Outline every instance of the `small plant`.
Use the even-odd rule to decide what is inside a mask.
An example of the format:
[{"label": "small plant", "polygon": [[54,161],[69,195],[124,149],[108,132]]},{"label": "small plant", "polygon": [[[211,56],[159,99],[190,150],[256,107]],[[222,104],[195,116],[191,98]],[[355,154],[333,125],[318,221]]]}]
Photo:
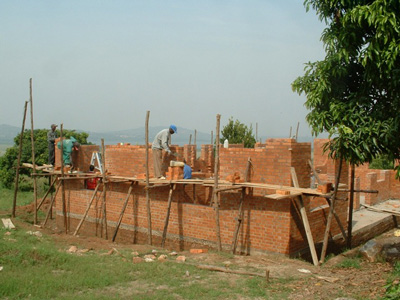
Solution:
[{"label": "small plant", "polygon": [[396,262],[392,273],[392,277],[389,281],[389,283],[385,286],[386,290],[385,296],[382,298],[385,300],[399,299],[400,297],[400,263]]},{"label": "small plant", "polygon": [[349,268],[360,269],[361,267],[360,263],[360,259],[359,257],[356,257],[352,258],[347,258],[345,259],[341,262],[336,265],[337,268]]}]

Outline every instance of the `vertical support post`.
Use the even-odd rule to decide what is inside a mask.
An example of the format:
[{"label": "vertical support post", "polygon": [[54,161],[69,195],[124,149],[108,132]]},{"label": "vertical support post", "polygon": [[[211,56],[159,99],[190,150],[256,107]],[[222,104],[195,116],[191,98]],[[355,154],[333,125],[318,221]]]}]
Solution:
[{"label": "vertical support post", "polygon": [[25,101],[24,112],[24,113],[21,132],[19,142],[19,148],[17,164],[16,169],[16,173],[14,191],[14,195],[12,211],[12,217],[15,218],[16,214],[16,209],[17,197],[19,181],[19,172],[21,160],[22,147],[24,130],[25,128],[25,124],[26,116],[28,101]]},{"label": "vertical support post", "polygon": [[[33,107],[32,86],[32,78],[30,78],[30,105],[31,125],[31,137],[32,157],[32,162],[33,168],[32,173],[36,173],[35,153],[34,136],[34,130],[33,111]],[[36,176],[33,176],[34,197],[34,211],[35,209],[34,218],[34,224],[37,224],[37,180]]]},{"label": "vertical support post", "polygon": [[152,230],[151,213],[151,209],[150,205],[151,205],[150,201],[149,192],[149,157],[148,153],[149,135],[148,130],[150,111],[147,111],[146,116],[145,129],[146,149],[146,198],[147,210],[148,230],[148,244],[152,246]]},{"label": "vertical support post", "polygon": [[298,136],[299,126],[300,122],[298,122],[296,131],[296,135],[295,138],[297,142]]},{"label": "vertical support post", "polygon": [[237,246],[238,235],[243,219],[243,205],[245,194],[245,189],[246,188],[242,187],[241,196],[240,200],[238,216],[235,228],[235,230],[233,235],[232,248],[231,250],[233,255],[234,253],[235,255]]},{"label": "vertical support post", "polygon": [[169,219],[171,207],[173,190],[175,189],[176,185],[174,184],[170,186],[168,201],[167,208],[167,212],[164,224],[161,247],[164,248],[166,238],[167,230],[169,222]]},{"label": "vertical support post", "polygon": [[350,249],[351,249],[352,237],[352,224],[353,216],[354,196],[354,188],[355,172],[355,168],[354,164],[351,164],[351,173],[350,192],[349,207],[348,226],[348,227],[347,247]]},{"label": "vertical support post", "polygon": [[258,124],[256,121],[256,138],[255,138],[257,142],[258,140]]},{"label": "vertical support post", "polygon": [[320,260],[319,263],[321,264],[324,262],[327,248],[329,234],[335,205],[337,192],[338,190],[343,160],[342,159],[342,155],[340,155],[339,159],[340,159],[339,163],[338,172],[336,177],[335,186],[334,192],[332,196],[330,208],[328,216],[327,223],[325,231],[323,243]]},{"label": "vertical support post", "polygon": [[189,139],[189,145],[191,145],[192,135],[193,134],[190,134]]},{"label": "vertical support post", "polygon": [[214,141],[213,143],[213,131],[211,131],[211,140],[210,144],[213,145]]},{"label": "vertical support post", "polygon": [[61,177],[62,182],[61,186],[62,194],[62,205],[64,221],[65,233],[68,233],[67,222],[66,206],[65,193],[65,180],[63,179],[64,177],[64,167],[63,148],[64,150],[63,141],[63,124],[61,124],[60,129],[60,144],[61,152],[60,156],[61,166]]},{"label": "vertical support post", "polygon": [[107,179],[105,165],[105,150],[104,139],[101,139],[102,149],[102,158],[103,180],[103,214],[105,229],[105,235],[106,241],[108,238],[108,230],[106,212],[106,201],[107,183]]},{"label": "vertical support post", "polygon": [[197,131],[195,128],[194,135],[194,145],[196,145],[197,141]]},{"label": "vertical support post", "polygon": [[219,207],[220,203],[217,191],[218,187],[219,167],[219,147],[220,143],[219,139],[220,125],[220,114],[217,114],[216,119],[217,119],[216,132],[216,149],[215,153],[216,157],[215,156],[214,178],[213,203],[215,211],[216,230],[217,244],[218,251],[222,250],[220,231],[219,209]]}]

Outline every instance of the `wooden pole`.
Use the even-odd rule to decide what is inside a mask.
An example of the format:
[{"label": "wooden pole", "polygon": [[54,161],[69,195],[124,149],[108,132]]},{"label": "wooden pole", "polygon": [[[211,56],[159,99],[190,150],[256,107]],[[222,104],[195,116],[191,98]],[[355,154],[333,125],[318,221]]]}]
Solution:
[{"label": "wooden pole", "polygon": [[220,114],[217,114],[216,118],[217,122],[216,129],[216,151],[214,174],[214,181],[213,202],[213,203],[215,211],[216,231],[217,243],[218,252],[222,250],[220,231],[219,209],[219,205],[220,205],[217,191],[218,187],[219,167],[219,147],[220,143],[219,139],[220,125]]},{"label": "wooden pole", "polygon": [[[38,203],[37,210],[39,210],[42,205],[50,192],[56,181],[56,177],[50,184],[50,186],[46,193],[43,197],[39,204]],[[50,176],[49,179],[50,180],[51,180]]]},{"label": "wooden pole", "polygon": [[105,165],[105,150],[104,139],[101,139],[102,149],[102,159],[103,181],[103,214],[105,229],[105,235],[106,241],[108,238],[108,230],[106,212],[106,203],[107,183],[107,179]]},{"label": "wooden pole", "polygon": [[16,209],[17,197],[19,181],[19,171],[21,160],[22,147],[24,130],[25,130],[25,124],[26,116],[28,101],[25,101],[24,112],[24,113],[21,132],[19,142],[19,148],[17,164],[16,169],[15,185],[14,190],[14,195],[12,211],[12,217],[15,218],[16,214]]},{"label": "wooden pole", "polygon": [[332,196],[330,208],[328,216],[327,223],[325,231],[323,243],[320,260],[319,263],[321,264],[324,262],[327,248],[329,234],[331,225],[334,208],[339,184],[342,166],[342,158],[341,154],[339,159],[340,159],[339,163],[338,172],[336,178],[335,184],[335,188],[334,192]]},{"label": "wooden pole", "polygon": [[131,182],[123,207],[121,211],[119,219],[113,235],[112,240],[114,242],[116,238],[118,231],[122,221],[123,216],[125,211],[131,194],[133,189],[134,182]]},{"label": "wooden pole", "polygon": [[351,164],[351,174],[350,191],[349,208],[348,225],[348,229],[347,248],[350,249],[351,249],[352,237],[352,225],[353,215],[354,195],[354,188],[355,172],[355,168],[354,164]]},{"label": "wooden pole", "polygon": [[189,141],[189,145],[191,145],[192,135],[193,134],[190,134]]},{"label": "wooden pole", "polygon": [[149,134],[148,129],[149,121],[150,111],[147,111],[146,117],[145,128],[146,149],[146,197],[147,211],[148,231],[148,244],[152,246],[152,231],[151,212],[151,205],[149,193],[149,161],[148,152]]},{"label": "wooden pole", "polygon": [[[32,162],[33,168],[32,173],[36,173],[35,153],[34,136],[34,130],[33,111],[33,107],[32,86],[32,78],[30,78],[30,105],[31,125],[31,137],[32,157]],[[35,209],[34,218],[34,224],[37,224],[37,181],[36,177],[33,178],[34,196],[34,211]]]},{"label": "wooden pole", "polygon": [[239,230],[243,220],[243,205],[245,194],[245,189],[246,188],[242,187],[240,202],[239,206],[239,210],[237,220],[235,227],[234,234],[233,233],[232,248],[231,250],[233,255],[234,253],[235,255],[236,251],[237,243]]},{"label": "wooden pole", "polygon": [[196,145],[197,141],[197,131],[195,128],[194,135],[194,145]]},{"label": "wooden pole", "polygon": [[292,136],[292,126],[290,126],[290,130],[289,137],[291,140]]},{"label": "wooden pole", "polygon": [[211,131],[211,143],[209,144],[213,145],[214,144],[213,137],[213,131]]},{"label": "wooden pole", "polygon": [[[300,212],[305,230],[307,239],[309,246],[313,262],[313,264],[317,266],[318,264],[318,258],[312,234],[304,204],[302,195],[297,197],[299,204],[300,208]],[[297,175],[294,167],[291,167],[292,182],[293,182],[294,187],[298,188],[300,187],[298,181]]]},{"label": "wooden pole", "polygon": [[174,184],[170,186],[168,201],[167,208],[167,212],[164,224],[161,247],[164,248],[166,238],[167,230],[169,222],[169,219],[171,207],[173,190],[175,189],[176,185]]},{"label": "wooden pole", "polygon": [[51,199],[50,206],[47,213],[45,220],[43,224],[43,226],[45,226],[47,222],[49,217],[52,213],[52,207],[54,203],[55,199],[61,185],[62,185],[62,181],[60,181],[57,186],[56,189],[55,193],[54,194]]},{"label": "wooden pole", "polygon": [[295,138],[297,142],[298,136],[299,126],[300,122],[298,122],[296,131],[296,135]]},{"label": "wooden pole", "polygon": [[258,138],[258,124],[256,121],[256,138],[255,138],[257,142]]},{"label": "wooden pole", "polygon": [[[62,181],[61,187],[62,193],[62,201],[63,213],[64,221],[65,233],[68,233],[67,222],[66,206],[65,195],[65,181],[61,179]],[[65,175],[64,174],[64,168],[63,149],[63,124],[61,124],[60,129],[60,144],[61,152],[60,156],[61,166],[61,175],[62,179]]]},{"label": "wooden pole", "polygon": [[81,220],[76,229],[73,235],[76,236],[78,233],[89,211],[93,201],[94,200],[100,186],[100,184],[98,183],[91,198],[84,214],[81,219]]}]

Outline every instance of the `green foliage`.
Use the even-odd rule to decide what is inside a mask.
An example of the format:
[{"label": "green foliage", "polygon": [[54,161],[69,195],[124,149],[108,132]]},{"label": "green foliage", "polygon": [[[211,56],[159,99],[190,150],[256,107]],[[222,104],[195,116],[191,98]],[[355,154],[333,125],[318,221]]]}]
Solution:
[{"label": "green foliage", "polygon": [[369,166],[370,169],[380,169],[387,170],[394,169],[394,161],[389,158],[388,155],[382,155],[378,157],[374,159],[373,159]]},{"label": "green foliage", "polygon": [[300,94],[304,93],[307,98],[305,105],[310,111],[306,118],[315,135],[327,131],[332,139],[325,148],[333,158],[343,157],[347,161],[356,165],[370,161],[382,154],[387,154],[391,160],[400,158],[400,141],[398,137],[400,132],[400,55],[400,1],[377,0],[373,1],[305,0],[306,9],[314,8],[319,18],[327,24],[321,38],[324,44],[326,55],[324,60],[306,64],[305,74],[294,81],[292,85],[293,90]]},{"label": "green foliage", "polygon": [[233,117],[231,117],[227,125],[222,128],[220,142],[223,143],[227,139],[230,144],[239,144],[243,143],[245,148],[253,148],[256,142],[256,140],[253,134],[252,125],[249,127],[238,121],[240,120],[233,121]]},{"label": "green foliage", "polygon": [[394,266],[393,272],[391,278],[386,286],[385,285],[386,291],[385,296],[381,299],[387,300],[391,300],[400,299],[400,262],[396,262]]},{"label": "green foliage", "polygon": [[[14,145],[6,150],[6,153],[0,157],[0,181],[7,188],[11,187],[15,180],[16,168],[18,160],[19,143],[21,134],[18,134],[14,139]],[[36,165],[42,165],[48,163],[48,153],[47,134],[48,130],[44,129],[36,129],[34,132],[34,137],[35,159]],[[22,142],[21,163],[32,163],[32,155],[31,132],[30,130],[25,130],[23,134]],[[84,132],[77,132],[74,130],[63,130],[63,136],[67,138],[74,136],[80,144],[88,144],[87,142],[88,134]],[[20,174],[30,176],[32,169],[22,168],[20,170]]]},{"label": "green foliage", "polygon": [[343,261],[336,265],[337,268],[349,268],[360,269],[361,267],[360,262],[360,258],[358,257],[354,257],[352,258],[345,258]]}]

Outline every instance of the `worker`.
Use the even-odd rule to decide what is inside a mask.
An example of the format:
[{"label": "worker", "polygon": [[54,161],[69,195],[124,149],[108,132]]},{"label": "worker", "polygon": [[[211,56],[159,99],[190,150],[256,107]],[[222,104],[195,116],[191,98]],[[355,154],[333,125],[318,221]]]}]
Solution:
[{"label": "worker", "polygon": [[56,165],[55,164],[55,141],[57,138],[57,134],[56,130],[57,126],[56,124],[52,124],[51,126],[51,130],[49,130],[47,134],[48,148],[48,164],[52,166]]},{"label": "worker", "polygon": [[[99,179],[100,178],[96,177],[94,178],[90,178],[86,179],[86,188],[90,190],[94,190],[96,188],[97,184],[97,183]],[[87,173],[95,173],[95,166],[91,164],[89,167],[89,172]]]},{"label": "worker", "polygon": [[169,155],[173,154],[169,147],[172,134],[177,133],[177,127],[174,125],[170,125],[170,127],[162,130],[156,135],[152,144],[153,159],[154,169],[154,174],[155,178],[160,179],[167,179],[163,176],[162,167],[162,152],[163,148]]},{"label": "worker", "polygon": [[[63,142],[63,153],[62,153],[64,165],[69,167],[70,166],[71,167],[71,171],[73,171],[74,167],[72,156],[72,151],[78,151],[80,146],[80,145],[74,137],[69,138],[71,139],[64,139]],[[60,150],[61,148],[61,143],[59,142],[58,141],[57,146]]]},{"label": "worker", "polygon": [[185,158],[184,160],[183,177],[185,179],[191,179],[192,177],[192,168],[188,165],[187,164]]}]

